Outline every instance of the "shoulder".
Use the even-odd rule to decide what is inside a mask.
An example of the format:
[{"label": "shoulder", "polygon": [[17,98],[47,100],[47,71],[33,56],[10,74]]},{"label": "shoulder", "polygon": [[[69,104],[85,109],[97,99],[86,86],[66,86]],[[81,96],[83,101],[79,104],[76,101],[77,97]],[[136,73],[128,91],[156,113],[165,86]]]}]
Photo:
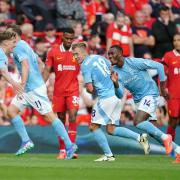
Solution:
[{"label": "shoulder", "polygon": [[7,59],[7,57],[3,51],[3,50],[0,49],[0,58],[1,60],[6,59]]},{"label": "shoulder", "polygon": [[170,52],[166,52],[163,58],[163,60],[164,60],[168,61],[173,55],[174,57],[174,55],[173,51],[168,51]]}]

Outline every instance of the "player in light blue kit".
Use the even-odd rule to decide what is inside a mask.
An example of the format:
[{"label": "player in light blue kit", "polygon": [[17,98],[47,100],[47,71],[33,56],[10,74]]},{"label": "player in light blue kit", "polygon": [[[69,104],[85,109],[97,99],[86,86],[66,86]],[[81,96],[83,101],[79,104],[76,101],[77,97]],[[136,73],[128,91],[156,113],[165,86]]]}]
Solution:
[{"label": "player in light blue kit", "polygon": [[21,111],[27,106],[31,106],[36,109],[39,113],[43,115],[47,121],[51,123],[51,124],[58,136],[60,136],[64,141],[66,146],[67,154],[66,159],[71,159],[74,153],[77,149],[77,146],[71,142],[63,124],[57,117],[52,110],[50,101],[47,96],[47,91],[46,86],[44,82],[39,68],[38,57],[34,52],[30,46],[24,41],[20,39],[21,33],[19,26],[15,25],[10,25],[7,29],[7,31],[16,33],[17,42],[16,46],[13,51],[13,58],[16,65],[21,76],[21,88],[17,95],[13,99],[8,109],[8,114],[12,121],[12,122],[16,129],[22,140],[22,144],[16,155],[20,155],[24,153],[28,150],[34,147],[34,145],[27,133],[24,125],[21,118],[18,114]]},{"label": "player in light blue kit", "polygon": [[91,122],[90,129],[93,133],[94,137],[99,145],[102,149],[105,155],[94,161],[114,161],[115,159],[111,151],[107,140],[105,135],[101,129],[101,125],[105,125],[108,133],[112,135],[117,136],[129,138],[133,139],[139,142],[142,146],[146,155],[149,153],[149,146],[148,142],[146,138],[148,134],[143,134],[141,135],[123,127],[116,127],[119,123],[120,116],[121,110],[121,100],[118,99],[115,94],[113,82],[111,81],[110,74],[110,69],[111,63],[107,59],[102,56],[96,55],[88,55],[87,50],[86,44],[83,42],[75,44],[72,45],[72,51],[76,60],[81,64],[81,69],[84,79],[86,86],[87,91],[91,93],[96,93],[98,100],[94,107],[92,111],[92,118]]},{"label": "player in light blue kit", "polygon": [[159,95],[159,91],[157,86],[154,80],[150,76],[147,71],[147,69],[156,69],[158,73],[160,80],[160,86],[162,95],[165,97],[168,95],[164,87],[164,83],[166,78],[163,65],[157,62],[151,60],[138,58],[133,58],[131,57],[127,58],[123,57],[123,52],[121,46],[115,45],[109,49],[108,54],[110,60],[113,66],[113,71],[111,75],[111,78],[114,83],[116,94],[120,99],[123,94],[123,89],[124,87],[129,90],[132,94],[135,102],[137,106],[137,111],[135,119],[135,123],[138,128],[146,132],[158,140],[162,140],[166,150],[166,154],[170,154],[173,148],[177,154],[180,154],[180,147],[173,142],[172,144],[172,139],[171,135],[168,135],[164,133],[152,124],[156,124],[157,116],[156,118],[157,99]]}]

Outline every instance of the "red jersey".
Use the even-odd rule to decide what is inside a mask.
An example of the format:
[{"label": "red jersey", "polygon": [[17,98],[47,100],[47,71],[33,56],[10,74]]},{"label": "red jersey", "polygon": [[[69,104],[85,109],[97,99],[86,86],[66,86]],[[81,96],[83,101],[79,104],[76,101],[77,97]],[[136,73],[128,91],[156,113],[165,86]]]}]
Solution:
[{"label": "red jersey", "polygon": [[167,72],[168,76],[167,81],[167,87],[171,98],[180,98],[180,55],[177,51],[173,50],[174,51],[167,52],[164,57],[163,60],[163,61],[165,64],[165,70],[167,67]]},{"label": "red jersey", "polygon": [[79,90],[78,80],[77,77],[78,75],[80,70],[80,66],[79,65],[73,57],[73,55],[71,51],[66,51],[64,48],[63,44],[59,45],[61,46],[54,46],[48,53],[46,63],[47,66],[53,67],[55,74],[54,94],[54,96],[58,97],[59,96],[71,96],[72,93],[80,91]]},{"label": "red jersey", "polygon": [[129,27],[126,25],[124,25],[121,29],[117,27],[118,26],[114,23],[112,24],[110,24],[107,29],[106,37],[112,39],[112,45],[116,45],[116,44],[121,46],[123,50],[123,55],[125,56],[129,56],[130,54],[130,44],[129,46],[130,39],[132,35],[132,31],[131,31],[130,27]]}]

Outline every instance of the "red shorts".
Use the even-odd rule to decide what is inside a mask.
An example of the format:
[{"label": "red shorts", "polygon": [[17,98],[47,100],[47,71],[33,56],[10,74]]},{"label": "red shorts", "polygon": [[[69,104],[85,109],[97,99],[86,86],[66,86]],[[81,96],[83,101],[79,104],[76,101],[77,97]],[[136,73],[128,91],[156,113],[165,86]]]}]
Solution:
[{"label": "red shorts", "polygon": [[59,97],[53,96],[52,107],[53,107],[53,111],[56,112],[66,112],[64,111],[74,109],[78,110],[79,108],[79,96],[75,96],[75,95],[73,96],[64,96],[60,97],[62,96]]},{"label": "red shorts", "polygon": [[171,99],[169,100],[168,101],[168,110],[169,114],[171,117],[175,117],[176,118],[180,116],[180,99]]}]

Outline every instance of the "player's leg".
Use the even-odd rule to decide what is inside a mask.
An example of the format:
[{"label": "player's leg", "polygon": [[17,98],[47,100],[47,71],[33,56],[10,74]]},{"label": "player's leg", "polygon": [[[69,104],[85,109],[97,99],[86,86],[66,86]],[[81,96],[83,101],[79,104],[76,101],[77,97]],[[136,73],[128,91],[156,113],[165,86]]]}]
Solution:
[{"label": "player's leg", "polygon": [[21,100],[18,96],[15,96],[12,101],[9,107],[8,108],[7,113],[10,120],[11,118],[11,122],[16,130],[20,137],[22,142],[21,145],[20,149],[17,151],[16,155],[20,155],[25,153],[27,151],[33,148],[35,146],[29,137],[27,132],[23,121],[19,114],[20,111],[24,109],[26,103],[25,98],[24,100],[22,96]]},{"label": "player's leg", "polygon": [[[68,111],[69,119],[68,119],[69,121],[68,134],[72,142],[75,143],[76,141],[77,130],[76,119],[77,114],[79,107],[79,97],[77,96],[70,96],[66,98],[66,104]],[[74,154],[73,158],[77,158],[77,154]]]},{"label": "player's leg", "polygon": [[150,150],[150,146],[147,139],[147,134],[144,133],[140,134],[137,133],[127,128],[123,127],[116,127],[116,126],[112,124],[108,124],[106,129],[107,129],[108,134],[116,136],[123,137],[135,140],[136,141],[141,145],[143,149],[145,154],[149,154]]},{"label": "player's leg", "polygon": [[[147,134],[144,133],[142,134],[141,135],[131,130],[124,127],[120,127],[115,125],[119,125],[120,120],[121,108],[121,101],[116,97],[112,97],[109,103],[107,103],[107,108],[106,105],[106,99],[103,103],[102,109],[100,110],[104,111],[104,115],[105,113],[110,120],[111,120],[110,123],[107,124],[106,128],[107,132],[111,135],[128,138],[131,139],[138,141],[142,146],[144,150],[145,154],[149,154],[150,150],[150,147],[147,138]],[[109,104],[112,109],[113,110],[109,110]]]},{"label": "player's leg", "polygon": [[[57,113],[58,118],[61,119],[62,122],[65,126],[66,116],[66,110],[65,97],[63,96],[57,97],[53,96],[53,111]],[[64,140],[59,136],[58,135],[59,148],[59,152],[57,158],[58,159],[65,159],[66,157],[66,153]]]},{"label": "player's leg", "polygon": [[169,99],[168,102],[168,107],[169,119],[167,131],[167,134],[171,134],[173,141],[175,140],[176,130],[176,126],[177,126],[180,115],[180,100],[176,99]]},{"label": "player's leg", "polygon": [[99,124],[92,123],[89,128],[90,128],[91,133],[92,132],[95,139],[99,146],[103,151],[104,155],[94,161],[114,161],[115,159],[110,148],[106,137],[104,133],[100,127],[102,126]]},{"label": "player's leg", "polygon": [[155,98],[151,96],[145,96],[140,102],[138,106],[138,109],[136,114],[135,121],[136,127],[146,132],[155,138],[160,139],[161,139],[165,147],[166,151],[167,154],[171,153],[172,149],[172,138],[171,136],[164,133],[150,122],[148,120],[149,118],[155,120],[157,120],[156,114],[157,102],[157,98]]},{"label": "player's leg", "polygon": [[52,126],[56,133],[57,133],[58,137],[61,137],[64,141],[66,149],[66,159],[72,159],[72,158],[74,154],[77,149],[77,147],[75,143],[74,145],[71,141],[65,128],[64,125],[59,118],[57,118],[55,114],[51,111],[52,112],[49,112],[45,114],[43,114],[43,115],[47,121],[51,123]]},{"label": "player's leg", "polygon": [[139,110],[138,110],[136,114],[135,120],[136,126],[136,127],[146,132],[153,137],[158,140],[161,139],[166,149],[166,154],[170,154],[172,150],[172,138],[171,136],[164,133],[152,123],[148,121],[148,119],[150,116],[149,114],[143,111]]},{"label": "player's leg", "polygon": [[95,105],[92,111],[92,117],[91,121],[90,130],[92,133],[94,137],[94,138],[100,147],[103,151],[104,155],[95,161],[114,161],[115,159],[110,148],[106,137],[104,133],[100,127],[102,126],[100,125],[106,125],[106,122],[104,117],[100,112],[100,103],[98,100]]},{"label": "player's leg", "polygon": [[77,149],[77,146],[71,142],[68,135],[63,123],[61,121],[55,114],[52,110],[51,104],[48,98],[47,94],[47,90],[45,85],[42,86],[30,92],[28,92],[26,97],[25,97],[28,101],[29,104],[34,108],[42,115],[43,115],[46,121],[51,123],[51,124],[53,128],[57,134],[57,136],[59,136],[64,140],[66,148],[66,159],[71,159],[74,153]]}]

